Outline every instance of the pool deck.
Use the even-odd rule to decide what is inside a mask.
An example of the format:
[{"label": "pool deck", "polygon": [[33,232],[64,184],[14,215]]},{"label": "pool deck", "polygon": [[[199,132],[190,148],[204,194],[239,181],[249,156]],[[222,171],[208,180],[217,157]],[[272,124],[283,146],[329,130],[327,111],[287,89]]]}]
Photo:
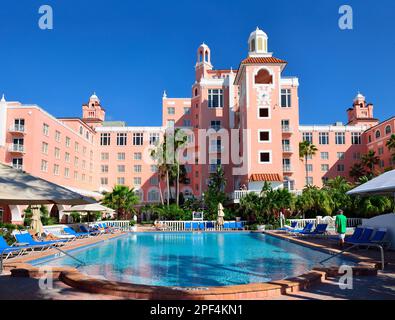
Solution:
[{"label": "pool deck", "polygon": [[[187,290],[180,290],[173,288],[142,286],[112,282],[101,279],[95,279],[80,273],[75,268],[53,268],[53,288],[47,288],[41,289],[39,285],[43,272],[39,269],[31,266],[29,262],[56,254],[56,250],[48,250],[19,258],[8,260],[5,265],[6,273],[0,277],[0,300],[6,299],[93,300],[132,299],[195,299],[202,300],[241,299],[280,300],[316,300],[349,299],[395,299],[395,252],[386,252],[386,260],[385,271],[378,271],[380,256],[377,250],[360,250],[344,254],[351,258],[356,259],[360,262],[358,267],[354,268],[354,290],[341,290],[338,284],[339,275],[335,267],[323,268],[319,266],[307,274],[290,279],[263,284],[253,284],[241,286],[210,288],[191,288]],[[283,232],[273,232],[269,231],[265,233],[318,250],[329,252],[333,254],[339,252],[336,242],[325,239],[311,238],[296,238]],[[84,239],[69,243],[61,249],[67,251],[93,245],[122,235],[118,233]],[[152,231],[150,227],[138,231]]]}]

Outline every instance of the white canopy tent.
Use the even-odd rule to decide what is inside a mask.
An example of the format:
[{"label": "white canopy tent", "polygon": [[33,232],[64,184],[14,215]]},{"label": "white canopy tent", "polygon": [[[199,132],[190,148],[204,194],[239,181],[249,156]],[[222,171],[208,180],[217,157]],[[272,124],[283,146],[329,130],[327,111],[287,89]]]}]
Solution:
[{"label": "white canopy tent", "polygon": [[349,195],[372,196],[373,195],[393,195],[395,198],[395,170],[392,170],[381,175],[355,188],[347,193]]},{"label": "white canopy tent", "polygon": [[74,212],[78,212],[82,213],[87,212],[103,212],[111,214],[116,212],[112,209],[104,206],[98,203],[91,203],[93,204],[80,205],[74,206],[69,209],[65,210],[62,211],[66,213]]},{"label": "white canopy tent", "polygon": [[2,164],[0,164],[0,204],[11,205],[31,205],[52,204],[73,205],[88,204],[94,202],[94,201],[80,194],[67,189],[58,185],[37,177],[35,177],[24,172],[17,170],[12,167]]}]

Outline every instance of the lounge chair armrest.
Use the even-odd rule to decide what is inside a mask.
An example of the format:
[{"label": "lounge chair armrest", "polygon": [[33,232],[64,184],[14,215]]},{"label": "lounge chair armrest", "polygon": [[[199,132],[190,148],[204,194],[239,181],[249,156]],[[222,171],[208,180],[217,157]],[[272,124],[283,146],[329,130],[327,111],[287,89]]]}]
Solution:
[{"label": "lounge chair armrest", "polygon": [[15,243],[10,246],[12,247],[22,247],[29,246],[29,243]]}]

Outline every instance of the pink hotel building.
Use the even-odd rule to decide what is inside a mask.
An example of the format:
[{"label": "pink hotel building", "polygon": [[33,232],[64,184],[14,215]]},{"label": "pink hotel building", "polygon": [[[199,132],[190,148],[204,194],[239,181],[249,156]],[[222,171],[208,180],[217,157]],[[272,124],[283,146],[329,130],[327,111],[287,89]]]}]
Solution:
[{"label": "pink hotel building", "polygon": [[[37,105],[26,105],[1,99],[0,106],[0,161],[88,196],[99,196],[98,192],[109,190],[116,184],[132,186],[138,191],[142,203],[158,203],[160,199],[158,179],[155,163],[149,156],[149,152],[163,137],[165,130],[170,127],[181,128],[188,134],[188,145],[181,154],[186,166],[188,179],[180,188],[185,196],[203,196],[211,172],[220,164],[224,167],[227,180],[226,190],[235,204],[247,192],[260,191],[265,181],[270,182],[275,187],[284,187],[295,192],[300,192],[307,183],[321,186],[324,180],[340,175],[347,177],[351,167],[367,150],[374,150],[381,160],[379,165],[382,169],[393,166],[390,153],[385,146],[386,141],[395,130],[395,117],[380,123],[373,115],[373,105],[367,103],[361,94],[357,95],[352,105],[347,111],[348,121],[346,126],[339,122],[332,125],[299,125],[298,78],[282,76],[288,62],[274,57],[268,50],[268,36],[257,28],[248,39],[248,56],[241,62],[238,70],[214,70],[211,61],[211,50],[203,43],[198,49],[191,98],[170,98],[164,93],[162,106],[163,122],[161,127],[128,127],[122,122],[106,122],[104,109],[95,93],[82,108],[82,118],[56,118]],[[310,140],[320,151],[307,163],[308,177],[306,182],[304,162],[299,159],[298,147],[301,140]],[[23,206],[5,206],[0,212],[2,221],[22,222]],[[53,205],[50,209],[52,215],[58,215],[64,208]],[[161,187],[166,198],[166,186],[162,182]],[[247,186],[247,190],[239,190],[242,185]]]}]

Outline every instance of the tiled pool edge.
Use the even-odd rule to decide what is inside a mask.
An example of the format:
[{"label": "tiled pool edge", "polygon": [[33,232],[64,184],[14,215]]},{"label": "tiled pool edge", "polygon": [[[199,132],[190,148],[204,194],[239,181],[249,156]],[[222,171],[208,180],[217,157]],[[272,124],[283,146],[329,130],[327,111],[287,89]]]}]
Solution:
[{"label": "tiled pool edge", "polygon": [[[254,300],[273,298],[288,294],[294,293],[320,283],[328,277],[338,275],[338,268],[334,267],[324,268],[318,267],[305,274],[283,280],[264,283],[255,283],[243,285],[220,287],[198,288],[186,288],[164,287],[131,284],[98,279],[82,274],[76,269],[68,267],[57,267],[51,269],[53,277],[60,280],[71,287],[85,292],[105,294],[132,299],[173,300]],[[35,257],[7,265],[13,277],[22,277],[39,278],[44,275],[45,270],[28,264],[28,261],[39,260]],[[359,265],[352,267],[355,275],[373,275],[377,274],[377,263],[364,257],[353,254],[349,254],[350,258],[360,261]],[[281,234],[270,232],[265,232],[267,234],[311,248],[333,254],[339,251],[317,244],[315,244]],[[66,250],[71,251],[76,250],[108,240],[124,236],[124,234],[110,235],[100,239],[95,239],[88,244],[85,243],[80,246]]]}]

